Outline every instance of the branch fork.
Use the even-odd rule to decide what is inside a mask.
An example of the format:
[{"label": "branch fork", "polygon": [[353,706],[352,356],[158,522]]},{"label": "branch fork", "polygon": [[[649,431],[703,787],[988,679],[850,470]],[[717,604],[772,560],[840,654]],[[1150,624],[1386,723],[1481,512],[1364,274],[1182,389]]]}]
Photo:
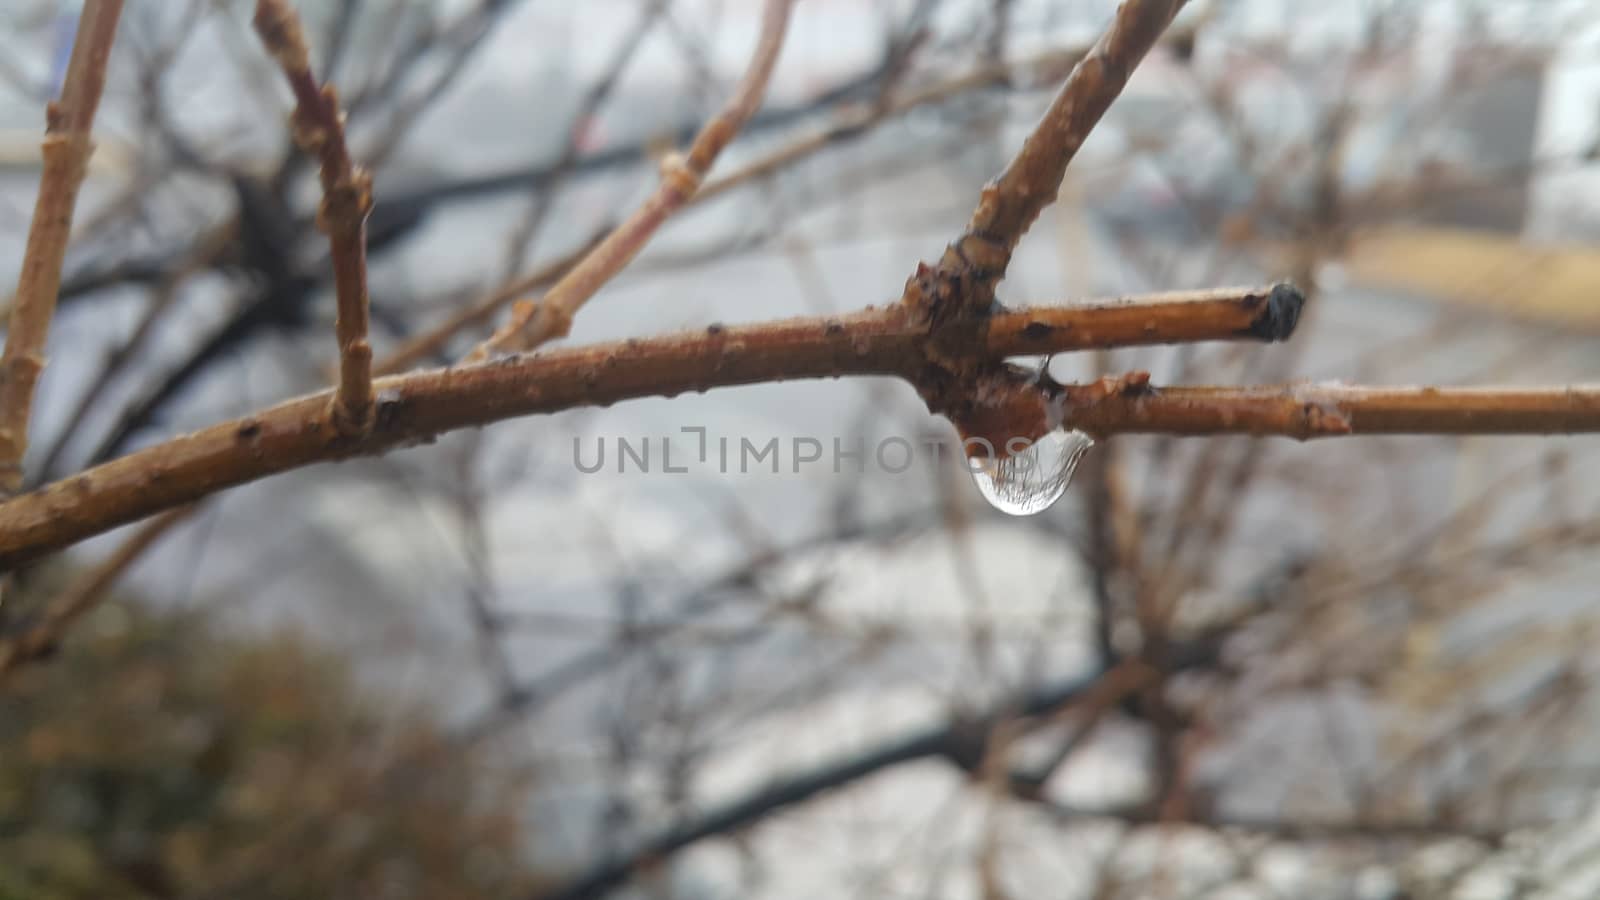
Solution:
[{"label": "branch fork", "polygon": [[[1057,425],[1044,388],[1036,379],[1023,378],[1001,359],[981,353],[988,320],[997,309],[996,288],[1006,273],[1015,247],[1044,209],[1056,200],[1065,171],[1079,148],[1186,0],[1129,0],[1120,5],[1110,27],[1077,64],[1040,121],[1006,168],[983,188],[966,229],[946,248],[937,265],[920,264],[907,282],[901,300],[929,330],[925,350],[928,367],[914,382],[930,411],[950,418],[964,436],[983,437],[989,446],[1002,446],[1013,437],[1035,440]],[[1270,334],[1291,332],[1303,297],[1288,287],[1294,296],[1280,295],[1279,310],[1290,305],[1294,310],[1285,327],[1281,321],[1263,326]]]}]

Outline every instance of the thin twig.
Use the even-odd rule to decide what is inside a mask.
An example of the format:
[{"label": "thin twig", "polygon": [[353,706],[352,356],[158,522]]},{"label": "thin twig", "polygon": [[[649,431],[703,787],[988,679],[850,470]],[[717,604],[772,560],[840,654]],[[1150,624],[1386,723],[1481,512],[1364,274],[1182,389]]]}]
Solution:
[{"label": "thin twig", "polygon": [[109,587],[170,529],[190,516],[196,507],[192,505],[173,509],[141,526],[108,557],[78,575],[51,599],[37,622],[18,634],[0,639],[0,686],[13,671],[27,663],[48,656],[56,649],[69,627],[98,605],[108,594]]},{"label": "thin twig", "polygon": [[550,213],[562,185],[581,156],[582,136],[615,91],[628,65],[637,58],[639,48],[666,10],[667,0],[652,0],[642,8],[634,25],[615,48],[601,74],[587,89],[568,120],[567,137],[563,150],[551,168],[548,181],[535,187],[533,201],[524,217],[511,232],[504,275],[508,279],[524,268],[532,244]]},{"label": "thin twig", "polygon": [[592,242],[544,264],[532,272],[507,283],[469,305],[454,312],[439,324],[405,342],[375,365],[376,374],[387,375],[405,371],[440,353],[453,337],[465,330],[486,323],[505,305],[530,292],[550,284],[569,272],[596,244]]},{"label": "thin twig", "polygon": [[965,770],[970,769],[996,729],[1008,727],[1020,717],[1045,716],[1078,702],[1105,679],[1107,673],[1097,672],[1084,677],[1041,687],[1010,698],[979,715],[960,717],[893,737],[856,753],[823,762],[758,786],[723,804],[713,806],[647,837],[621,854],[602,858],[563,882],[530,895],[537,900],[593,900],[627,883],[636,873],[706,839],[745,831],[784,809],[806,803],[830,791],[843,788],[879,772],[925,760],[946,760]]},{"label": "thin twig", "polygon": [[79,398],[63,426],[40,457],[31,481],[36,484],[48,477],[96,404],[105,396],[107,389],[142,352],[157,333],[164,316],[172,310],[184,284],[189,278],[210,265],[237,241],[237,228],[230,222],[199,238],[196,248],[176,267],[162,274],[151,292],[147,307],[133,331],[125,341],[108,352],[99,370]]},{"label": "thin twig", "polygon": [[[1067,167],[1096,124],[1123,89],[1137,65],[1152,48],[1183,5],[1185,0],[1125,0],[1118,9],[1112,25],[1072,72],[1042,119],[1005,170],[986,189],[969,223],[967,234],[1003,246],[1008,255],[1043,209],[1055,200]],[[1003,272],[1004,261],[997,266]]]},{"label": "thin twig", "polygon": [[1100,434],[1157,433],[1183,436],[1229,434],[1275,435],[1301,440],[1350,435],[1397,434],[1542,434],[1600,432],[1600,384],[1535,387],[1374,387],[1328,383],[1241,387],[1192,386],[1159,388],[1115,379],[1109,391],[1104,383],[1061,386],[1066,402],[1065,425]]},{"label": "thin twig", "polygon": [[45,363],[43,353],[60,286],[63,260],[70,237],[76,200],[92,152],[91,129],[104,86],[108,61],[123,4],[120,0],[88,0],[81,15],[77,35],[59,98],[48,106],[46,135],[42,144],[43,164],[40,188],[31,222],[0,370],[0,492],[13,493],[20,487],[34,390]]},{"label": "thin twig", "polygon": [[[477,56],[477,50],[495,35],[516,4],[497,0],[482,0],[477,7],[450,23],[425,29],[394,55],[395,65],[382,69],[356,92],[350,108],[356,115],[372,108],[374,118],[377,105],[386,103],[392,106],[382,129],[364,155],[373,168],[381,168],[399,148],[413,127],[443,94],[455,86]],[[434,74],[425,87],[407,93],[401,89],[409,86],[409,73],[418,70]],[[418,65],[425,57],[430,56],[441,46],[447,58],[434,65]]]},{"label": "thin twig", "polygon": [[1065,822],[1112,820],[1131,826],[1174,828],[1186,827],[1240,831],[1272,836],[1281,840],[1327,839],[1374,842],[1387,846],[1405,842],[1432,842],[1448,840],[1470,840],[1496,847],[1501,846],[1517,827],[1477,826],[1448,817],[1391,820],[1354,818],[1346,820],[1292,816],[1239,815],[1220,811],[1209,811],[1202,815],[1179,821],[1168,821],[1137,804],[1111,807],[1075,807],[1045,798],[1024,795],[1021,799],[1032,801],[1053,817]]},{"label": "thin twig", "polygon": [[297,101],[291,124],[294,141],[304,152],[319,159],[323,195],[316,224],[329,238],[337,302],[336,334],[340,353],[340,372],[332,411],[336,424],[347,431],[358,432],[372,424],[372,350],[367,338],[369,311],[366,265],[366,221],[373,204],[370,174],[353,164],[347,146],[337,94],[331,85],[319,86],[310,69],[308,51],[299,17],[283,0],[258,0],[254,21],[255,30],[284,73]]},{"label": "thin twig", "polygon": [[1036,127],[1004,170],[985,188],[964,232],[947,249],[936,268],[921,267],[906,288],[905,302],[936,319],[982,314],[993,304],[995,287],[1005,274],[1014,248],[1039,214],[1056,199],[1066,168],[1098,121],[1123,89],[1136,66],[1159,39],[1186,0],[1126,0],[1119,7],[1111,25],[1071,73]]},{"label": "thin twig", "polygon": [[[702,185],[685,203],[685,208],[700,205],[748,183],[776,174],[787,167],[840,142],[868,133],[873,126],[921,107],[942,102],[991,85],[1015,80],[1020,72],[1051,72],[1082,59],[1088,48],[1081,46],[1047,51],[1014,61],[986,66],[883,103],[851,103],[839,109],[831,123],[819,130],[802,136]],[[407,370],[440,353],[453,337],[465,330],[487,323],[502,307],[561,278],[588,253],[611,228],[606,227],[595,241],[547,262],[534,271],[502,285],[469,306],[460,309],[424,333],[411,338],[375,365],[375,375],[393,374]]]},{"label": "thin twig", "polygon": [[510,321],[469,355],[468,361],[477,361],[496,355],[532,349],[549,340],[568,334],[575,312],[635,257],[663,222],[691,199],[720,153],[759,106],[783,44],[793,0],[765,0],[759,41],[749,66],[732,98],[695,138],[686,156],[669,156],[662,164],[662,180],[655,193],[626,221],[606,237],[536,303],[518,303]]}]

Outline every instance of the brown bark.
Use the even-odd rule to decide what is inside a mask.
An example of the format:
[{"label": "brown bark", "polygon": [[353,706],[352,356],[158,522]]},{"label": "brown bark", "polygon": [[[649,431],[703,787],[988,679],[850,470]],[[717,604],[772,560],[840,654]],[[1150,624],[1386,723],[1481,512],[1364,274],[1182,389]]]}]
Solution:
[{"label": "brown bark", "polygon": [[1397,434],[1542,434],[1600,432],[1600,384],[1547,387],[1373,387],[1326,383],[1305,383],[1275,386],[1158,388],[1136,385],[1108,391],[1096,384],[1063,386],[1068,405],[1067,424],[1097,434],[1148,433],[1203,435],[1230,433],[1285,436],[1301,440],[1346,435]]},{"label": "brown bark", "polygon": [[[362,434],[345,433],[320,413],[332,399],[329,392],[310,395],[140,451],[0,504],[0,567],[9,567],[108,529],[239,484],[313,463],[371,454],[427,440],[448,431],[517,416],[740,384],[849,375],[898,375],[915,383],[927,376],[926,329],[901,305],[846,316],[801,318],[556,350],[494,362],[378,379],[374,426]],[[1299,306],[1298,292],[1281,285],[1268,288],[1161,295],[1010,312],[994,316],[973,353],[986,358],[1204,339],[1278,340],[1290,335]]]},{"label": "brown bark", "polygon": [[1042,211],[1055,201],[1065,172],[1081,145],[1126,84],[1133,71],[1170,24],[1185,0],[1125,0],[1118,8],[1111,25],[1070,74],[1043,117],[1006,168],[984,188],[965,231],[948,247],[936,267],[921,267],[908,285],[904,301],[936,320],[983,316],[994,299],[994,288],[1005,275],[1013,250]]},{"label": "brown bark", "polygon": [[120,0],[88,0],[81,14],[78,30],[59,99],[48,106],[46,135],[42,145],[43,167],[40,188],[31,222],[0,370],[0,492],[9,494],[20,488],[34,389],[45,364],[43,353],[60,286],[62,266],[72,227],[75,204],[92,151],[91,130],[104,85],[109,57],[123,4]]},{"label": "brown bark", "polygon": [[366,265],[366,221],[373,204],[370,174],[353,164],[348,149],[337,93],[331,86],[319,86],[309,66],[309,52],[297,14],[281,0],[258,0],[253,24],[261,40],[282,69],[297,101],[291,122],[294,141],[304,152],[318,158],[323,196],[317,219],[318,227],[328,235],[334,273],[337,310],[335,329],[340,358],[339,374],[332,412],[338,426],[356,432],[369,426],[372,413],[372,350],[368,340],[369,306]]}]

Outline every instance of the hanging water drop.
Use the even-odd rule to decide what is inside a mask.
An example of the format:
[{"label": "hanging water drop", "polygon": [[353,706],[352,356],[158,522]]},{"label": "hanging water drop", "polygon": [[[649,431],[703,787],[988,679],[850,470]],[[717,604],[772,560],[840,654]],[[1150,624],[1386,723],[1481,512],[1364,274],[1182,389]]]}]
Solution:
[{"label": "hanging water drop", "polygon": [[978,490],[995,509],[1012,516],[1028,516],[1040,513],[1052,506],[1065,493],[1080,459],[1094,444],[1093,438],[1081,431],[1058,428],[1047,433],[1020,452],[998,459],[991,457],[971,457],[967,460]]}]

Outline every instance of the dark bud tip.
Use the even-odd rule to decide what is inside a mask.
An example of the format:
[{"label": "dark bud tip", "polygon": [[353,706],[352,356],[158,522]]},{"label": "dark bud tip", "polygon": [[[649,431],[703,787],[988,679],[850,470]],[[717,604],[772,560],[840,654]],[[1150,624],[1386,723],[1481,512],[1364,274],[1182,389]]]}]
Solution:
[{"label": "dark bud tip", "polygon": [[1273,286],[1257,316],[1246,331],[1248,335],[1267,342],[1283,341],[1291,336],[1296,326],[1306,299],[1304,294],[1291,282],[1280,282]]}]

